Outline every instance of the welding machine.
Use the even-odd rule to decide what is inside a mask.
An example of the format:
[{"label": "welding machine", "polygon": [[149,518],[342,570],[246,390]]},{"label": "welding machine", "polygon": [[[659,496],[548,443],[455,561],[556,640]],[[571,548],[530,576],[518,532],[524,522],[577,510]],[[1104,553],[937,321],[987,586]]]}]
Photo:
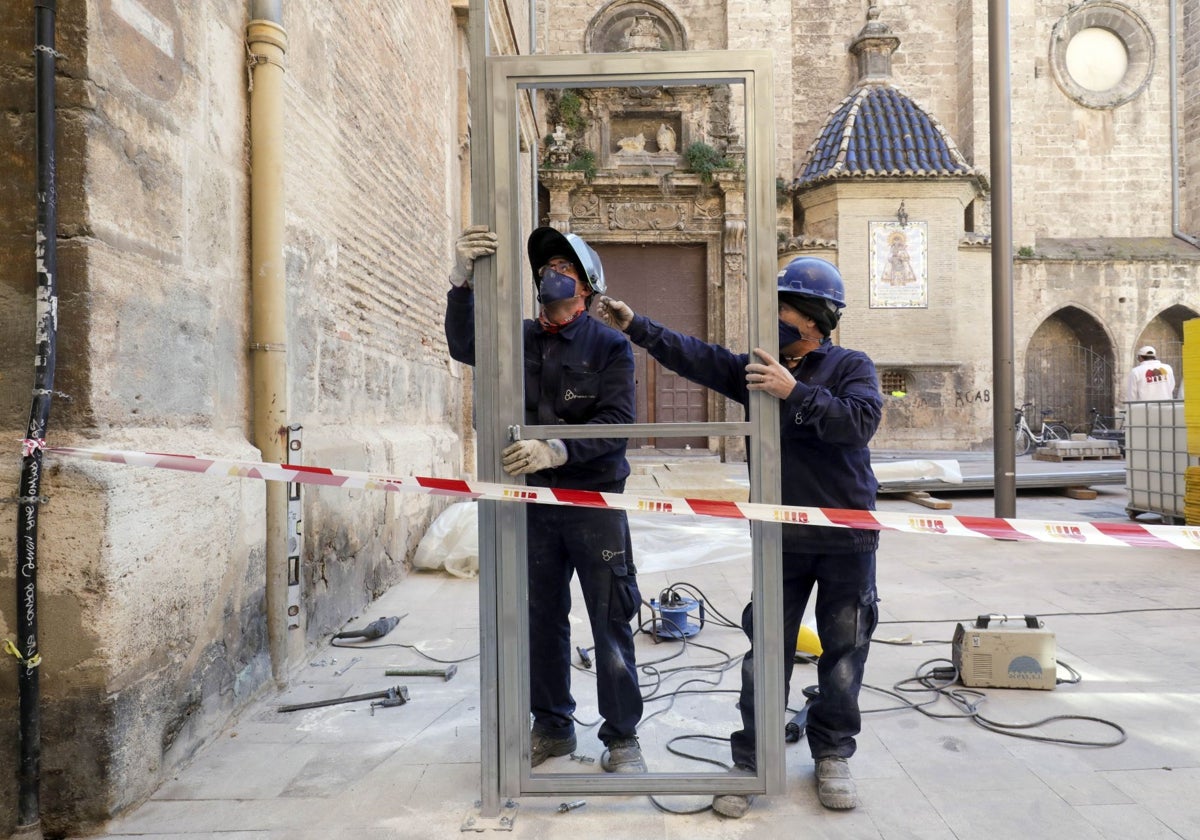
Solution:
[{"label": "welding machine", "polygon": [[969,687],[1054,689],[1057,681],[1057,668],[1055,638],[1036,616],[1023,615],[1021,624],[1006,624],[1011,617],[1004,615],[980,615],[971,628],[958,623],[952,642],[952,660],[962,683]]}]

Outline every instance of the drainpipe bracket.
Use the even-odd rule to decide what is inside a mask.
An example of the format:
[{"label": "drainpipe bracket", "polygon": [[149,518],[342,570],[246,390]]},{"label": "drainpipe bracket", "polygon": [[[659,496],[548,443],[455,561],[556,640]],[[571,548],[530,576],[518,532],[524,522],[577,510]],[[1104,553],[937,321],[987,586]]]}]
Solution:
[{"label": "drainpipe bracket", "polygon": [[0,498],[0,504],[40,504],[44,505],[50,503],[50,498],[46,496],[33,496],[31,497],[8,497]]},{"label": "drainpipe bracket", "polygon": [[31,53],[32,55],[36,56],[38,52],[44,52],[57,60],[66,61],[68,57],[64,54],[45,44],[36,44]]}]

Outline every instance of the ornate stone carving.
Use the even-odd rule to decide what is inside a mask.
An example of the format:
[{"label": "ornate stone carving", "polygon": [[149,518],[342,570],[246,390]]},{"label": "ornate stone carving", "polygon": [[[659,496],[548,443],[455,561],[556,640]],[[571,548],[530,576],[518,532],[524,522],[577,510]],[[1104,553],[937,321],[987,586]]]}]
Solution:
[{"label": "ornate stone carving", "polygon": [[585,52],[597,53],[612,52],[686,51],[690,47],[683,27],[675,15],[659,0],[613,0],[613,2],[591,4],[603,7],[589,24],[585,42]]},{"label": "ornate stone carving", "polygon": [[658,51],[663,49],[663,38],[659,31],[657,18],[650,14],[639,14],[634,17],[622,40],[622,51]]},{"label": "ornate stone carving", "polygon": [[566,131],[562,125],[558,124],[551,136],[551,142],[547,149],[545,163],[552,166],[566,166],[571,160],[571,148]]},{"label": "ornate stone carving", "polygon": [[676,149],[677,140],[675,132],[673,128],[665,123],[661,123],[656,135],[656,139],[659,154],[668,153],[674,153]]},{"label": "ornate stone carving", "polygon": [[621,138],[617,141],[619,149],[617,154],[626,153],[640,153],[644,151],[646,140],[644,134],[640,132],[634,136]]},{"label": "ornate stone carving", "polygon": [[609,227],[613,229],[626,230],[683,230],[687,220],[687,205],[683,202],[614,202],[608,206]]},{"label": "ornate stone carving", "polygon": [[746,223],[744,219],[728,219],[725,224],[723,250],[726,255],[731,255],[744,253],[745,247]]},{"label": "ornate stone carving", "polygon": [[719,198],[714,197],[696,199],[694,203],[694,213],[696,218],[709,220],[722,218],[722,213],[721,202]]},{"label": "ornate stone carving", "polygon": [[599,217],[599,198],[594,194],[586,194],[579,197],[571,207],[571,213],[573,217],[594,219]]}]

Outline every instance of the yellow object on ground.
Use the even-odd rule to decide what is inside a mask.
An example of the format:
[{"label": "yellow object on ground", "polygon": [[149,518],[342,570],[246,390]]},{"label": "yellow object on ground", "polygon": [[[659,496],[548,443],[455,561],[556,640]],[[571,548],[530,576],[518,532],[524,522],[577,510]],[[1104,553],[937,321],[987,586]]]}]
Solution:
[{"label": "yellow object on ground", "polygon": [[796,648],[798,652],[819,656],[822,654],[822,648],[820,640],[816,632],[812,627],[802,624],[799,631],[798,635]]}]

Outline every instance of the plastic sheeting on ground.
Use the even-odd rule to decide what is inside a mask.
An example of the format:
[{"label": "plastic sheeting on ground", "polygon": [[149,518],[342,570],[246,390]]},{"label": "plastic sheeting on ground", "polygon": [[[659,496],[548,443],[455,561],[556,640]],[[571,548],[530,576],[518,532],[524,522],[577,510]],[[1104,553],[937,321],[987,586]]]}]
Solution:
[{"label": "plastic sheeting on ground", "polygon": [[873,462],[871,466],[876,478],[881,484],[891,481],[908,481],[918,479],[933,479],[955,484],[964,482],[958,460],[938,460],[916,459],[914,460]]},{"label": "plastic sheeting on ground", "polygon": [[413,564],[417,569],[434,570],[444,570],[453,575],[464,578],[477,577],[479,569],[479,558],[477,516],[477,502],[465,501],[449,505],[432,523],[421,540],[414,555]]}]

